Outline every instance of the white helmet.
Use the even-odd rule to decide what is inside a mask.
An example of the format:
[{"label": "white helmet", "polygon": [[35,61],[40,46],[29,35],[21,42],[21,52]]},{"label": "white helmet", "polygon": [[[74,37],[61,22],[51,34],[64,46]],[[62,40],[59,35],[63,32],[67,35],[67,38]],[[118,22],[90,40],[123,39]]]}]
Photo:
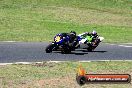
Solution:
[{"label": "white helmet", "polygon": [[96,35],[97,33],[94,29],[92,32],[92,35]]}]

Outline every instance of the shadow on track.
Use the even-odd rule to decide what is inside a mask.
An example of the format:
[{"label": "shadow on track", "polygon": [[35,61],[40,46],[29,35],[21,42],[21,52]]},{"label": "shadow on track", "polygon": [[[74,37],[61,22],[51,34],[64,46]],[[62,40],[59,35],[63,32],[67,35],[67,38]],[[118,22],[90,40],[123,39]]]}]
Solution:
[{"label": "shadow on track", "polygon": [[[78,49],[80,50],[75,50],[78,51],[87,52],[91,52],[86,50],[86,49]],[[93,52],[104,53],[108,51],[90,51]]]},{"label": "shadow on track", "polygon": [[77,52],[72,52],[69,54],[81,55],[82,55],[89,54],[87,53],[81,52],[83,53]]},{"label": "shadow on track", "polygon": [[93,51],[91,52],[95,52],[104,53],[108,51]]},{"label": "shadow on track", "polygon": [[[72,52],[65,55],[69,55],[72,54],[77,55],[84,55],[89,53],[83,52],[78,52],[72,51]],[[60,51],[55,51],[51,53],[56,53],[65,54],[60,52]]]},{"label": "shadow on track", "polygon": [[[65,54],[68,55],[72,54],[77,55],[84,55],[89,53],[90,52],[85,49],[78,49],[74,51],[70,52],[72,53]],[[91,53],[97,52],[98,53],[104,53],[108,51],[91,51]],[[61,53],[61,51],[54,51],[51,53],[58,53],[63,54],[65,53]]]}]

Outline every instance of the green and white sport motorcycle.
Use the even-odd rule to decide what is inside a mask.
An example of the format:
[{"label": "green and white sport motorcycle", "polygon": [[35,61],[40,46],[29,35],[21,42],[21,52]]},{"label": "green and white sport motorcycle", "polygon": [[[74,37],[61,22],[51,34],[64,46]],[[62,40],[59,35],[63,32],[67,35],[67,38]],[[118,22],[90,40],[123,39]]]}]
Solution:
[{"label": "green and white sport motorcycle", "polygon": [[104,40],[104,37],[97,36],[96,38],[92,37],[94,36],[88,35],[83,36],[83,34],[79,34],[81,35],[77,35],[82,39],[80,39],[79,44],[79,48],[87,49],[89,52],[94,51],[94,50],[100,43],[101,42]]}]

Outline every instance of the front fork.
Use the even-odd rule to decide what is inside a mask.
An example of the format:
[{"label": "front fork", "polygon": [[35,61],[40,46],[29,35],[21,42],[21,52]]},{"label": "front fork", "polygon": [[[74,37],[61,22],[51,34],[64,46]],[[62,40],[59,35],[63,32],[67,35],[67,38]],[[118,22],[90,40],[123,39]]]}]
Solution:
[{"label": "front fork", "polygon": [[52,50],[57,50],[59,46],[57,43],[53,42],[52,43],[54,46]]}]

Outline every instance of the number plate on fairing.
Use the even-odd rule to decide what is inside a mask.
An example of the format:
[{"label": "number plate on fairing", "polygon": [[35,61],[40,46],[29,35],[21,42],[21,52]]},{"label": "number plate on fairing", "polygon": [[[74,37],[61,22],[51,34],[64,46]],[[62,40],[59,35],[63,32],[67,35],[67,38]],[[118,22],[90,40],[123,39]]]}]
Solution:
[{"label": "number plate on fairing", "polygon": [[55,39],[56,42],[59,42],[61,40],[60,36],[56,36]]}]

